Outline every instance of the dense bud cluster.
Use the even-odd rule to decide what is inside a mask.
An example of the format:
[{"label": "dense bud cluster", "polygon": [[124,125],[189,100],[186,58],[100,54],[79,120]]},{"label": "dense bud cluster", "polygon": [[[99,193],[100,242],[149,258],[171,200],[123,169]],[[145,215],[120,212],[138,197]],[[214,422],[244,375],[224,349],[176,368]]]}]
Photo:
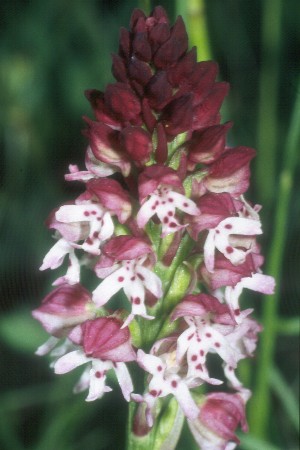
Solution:
[{"label": "dense bud cluster", "polygon": [[[52,337],[38,349],[37,354],[52,353],[54,371],[60,375],[84,364],[85,369],[74,391],[89,390],[86,401],[95,400],[112,389],[106,385],[106,371],[114,370],[125,400],[138,403],[134,431],[138,435],[147,433],[155,423],[160,403],[164,397],[174,396],[186,417],[197,442],[202,449],[233,449],[236,444],[235,430],[239,424],[246,431],[245,408],[250,392],[239,380],[235,372],[240,360],[253,355],[260,326],[251,316],[252,309],[243,309],[240,296],[244,288],[267,294],[273,293],[274,280],[260,271],[263,260],[256,237],[262,233],[258,205],[252,206],[243,196],[249,185],[249,164],[255,153],[253,149],[240,146],[232,148],[226,145],[226,135],[233,123],[220,124],[220,108],[229,84],[216,81],[217,65],[212,61],[197,62],[196,48],[188,50],[187,32],[180,16],[172,27],[163,8],[157,7],[148,18],[140,9],[133,12],[129,31],[121,28],[119,52],[113,56],[112,72],[117,82],[108,85],[104,92],[89,90],[86,95],[93,108],[95,120],[85,118],[87,126],[84,133],[89,142],[85,159],[86,171],[71,164],[66,179],[83,183],[83,193],[72,202],[61,206],[50,214],[47,225],[55,231],[56,242],[44,258],[41,270],[59,268],[68,258],[68,267],[65,274],[54,281],[55,288],[32,313]],[[135,368],[149,373],[146,391],[136,394],[130,372]],[[81,285],[81,269],[93,272],[96,287],[91,292]],[[223,369],[223,377],[214,375],[214,366],[206,362],[214,353]],[[227,390],[206,394],[204,388],[210,385],[219,386],[225,382]]]}]

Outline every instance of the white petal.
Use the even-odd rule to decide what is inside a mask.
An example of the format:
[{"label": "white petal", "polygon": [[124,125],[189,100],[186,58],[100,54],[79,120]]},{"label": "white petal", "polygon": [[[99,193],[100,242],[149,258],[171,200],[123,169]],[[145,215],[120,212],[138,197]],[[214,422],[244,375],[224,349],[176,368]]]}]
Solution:
[{"label": "white petal", "polygon": [[[165,368],[165,365],[160,358],[153,355],[147,354],[142,350],[139,349],[137,353],[137,361],[140,366],[145,370],[153,375],[155,375],[158,373],[163,373]],[[157,367],[161,367],[162,369],[160,372]]]},{"label": "white petal", "polygon": [[[93,291],[93,301],[99,306],[103,305],[115,294],[124,286],[125,278],[128,274],[122,266],[121,268],[117,270],[110,275],[102,281],[100,285]],[[119,280],[123,279],[123,281]]]},{"label": "white petal", "polygon": [[106,377],[103,371],[101,363],[100,364],[94,365],[94,363],[91,369],[89,374],[90,378],[90,384],[88,396],[86,397],[86,401],[93,401],[102,397],[105,391],[106,391],[105,386]]},{"label": "white petal", "polygon": [[110,213],[106,212],[103,217],[103,224],[100,231],[99,238],[103,241],[108,239],[113,235],[114,231],[114,226]]},{"label": "white petal", "polygon": [[196,215],[200,214],[200,211],[196,205],[195,202],[189,199],[185,196],[179,193],[172,191],[170,191],[167,196],[173,199],[174,201],[173,205],[182,211],[183,211],[190,215]]},{"label": "white petal", "polygon": [[147,289],[157,298],[161,298],[163,295],[162,287],[162,283],[160,279],[155,273],[148,269],[142,266],[138,266],[136,270],[137,274],[141,274],[144,279],[142,281],[146,288]]},{"label": "white petal", "polygon": [[204,257],[205,265],[207,269],[210,273],[214,271],[215,250],[215,230],[210,230],[208,233],[204,246]]},{"label": "white petal", "polygon": [[133,391],[133,386],[130,374],[125,363],[120,362],[116,364],[115,372],[121,389],[124,397],[129,403],[130,400],[130,395]]},{"label": "white petal", "polygon": [[262,234],[261,223],[256,220],[238,217],[229,217],[220,222],[216,229],[218,229],[222,234],[224,233],[228,234],[255,235]]},{"label": "white petal", "polygon": [[177,362],[180,363],[191,344],[191,340],[194,338],[188,338],[191,336],[195,333],[195,327],[190,327],[182,333],[179,337],[177,341],[177,347],[176,354]]},{"label": "white petal", "polygon": [[91,360],[91,358],[87,358],[85,354],[80,350],[76,350],[74,351],[69,353],[63,356],[56,361],[54,365],[54,370],[56,374],[63,374],[68,372],[72,370],[81,365],[82,365]]},{"label": "white petal", "polygon": [[157,200],[157,196],[152,195],[141,207],[137,215],[136,220],[139,228],[143,228],[146,224],[156,212],[156,211],[157,210],[153,209],[155,204]]},{"label": "white petal", "polygon": [[46,255],[44,258],[42,266],[41,265],[40,270],[44,270],[49,268],[51,269],[55,269],[60,266],[63,262],[65,255],[69,253],[72,249],[69,242],[62,238],[63,239],[58,240],[55,244]]},{"label": "white petal", "polygon": [[55,215],[56,219],[60,222],[67,223],[71,222],[88,221],[95,220],[98,216],[98,218],[102,218],[103,210],[99,204],[77,204],[75,205],[67,205],[61,206]]},{"label": "white petal", "polygon": [[[174,395],[178,402],[186,417],[191,420],[195,420],[198,417],[199,413],[199,409],[192,397],[188,388],[186,384],[182,381],[177,381],[177,387],[172,389]],[[171,384],[172,386],[172,381]]]},{"label": "white petal", "polygon": [[258,292],[266,294],[273,294],[274,292],[275,285],[275,281],[273,277],[266,275],[258,273],[252,275],[252,277],[246,277],[242,279],[240,283],[237,283],[242,285],[242,287],[250,289],[255,291]]},{"label": "white petal", "polygon": [[57,344],[59,342],[59,338],[53,337],[52,335],[46,342],[40,346],[38,348],[35,353],[36,355],[41,356],[45,355],[51,351]]}]

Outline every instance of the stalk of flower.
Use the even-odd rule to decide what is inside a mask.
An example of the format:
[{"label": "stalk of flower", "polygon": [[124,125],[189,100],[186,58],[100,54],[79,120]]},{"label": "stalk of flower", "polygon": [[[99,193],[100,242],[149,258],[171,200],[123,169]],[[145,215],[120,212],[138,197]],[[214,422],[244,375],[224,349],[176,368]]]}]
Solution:
[{"label": "stalk of flower", "polygon": [[[53,282],[58,286],[32,314],[50,334],[50,340],[38,349],[37,354],[51,353],[55,373],[64,374],[81,365],[86,367],[74,391],[89,390],[87,401],[97,400],[112,389],[106,385],[106,371],[114,370],[124,398],[132,403],[127,448],[151,449],[156,436],[155,448],[175,449],[180,430],[174,439],[159,430],[162,422],[164,430],[174,428],[174,417],[186,417],[199,448],[228,450],[236,447],[235,430],[239,424],[246,432],[245,405],[251,394],[238,378],[236,372],[239,361],[253,355],[261,326],[251,317],[252,309],[243,309],[242,298],[243,288],[269,294],[274,291],[274,280],[261,272],[263,260],[257,238],[262,232],[258,205],[252,206],[244,197],[250,178],[250,162],[256,153],[252,148],[239,146],[231,148],[226,145],[226,135],[233,123],[221,124],[220,108],[229,84],[216,81],[218,70],[216,62],[197,62],[196,48],[188,50],[187,32],[180,16],[172,27],[163,8],[157,6],[148,17],[139,9],[133,11],[129,31],[121,28],[119,51],[113,57],[112,72],[117,82],[108,85],[104,92],[95,89],[86,91],[96,120],[85,118],[88,143],[85,158],[86,171],[71,163],[66,180],[83,182],[83,193],[73,201],[58,208],[50,216],[46,224],[56,232],[57,242],[44,258],[41,270],[59,268],[69,256],[67,273]],[[80,268],[84,263],[92,273],[98,286],[91,293],[82,286]],[[145,373],[145,389],[136,392],[130,372]],[[224,375],[210,361],[212,353],[216,355]],[[210,385],[223,386],[225,390],[208,394]],[[166,415],[167,407],[177,408],[176,414]],[[111,305],[117,303],[117,310],[111,311]]]}]

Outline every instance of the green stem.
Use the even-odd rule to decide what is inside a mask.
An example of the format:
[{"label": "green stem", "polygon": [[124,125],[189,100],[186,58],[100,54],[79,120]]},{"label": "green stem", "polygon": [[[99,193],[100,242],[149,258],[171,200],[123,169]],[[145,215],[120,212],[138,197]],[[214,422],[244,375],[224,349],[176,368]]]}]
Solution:
[{"label": "green stem", "polygon": [[[281,22],[282,0],[264,0],[262,7],[262,41],[261,58],[262,64],[260,73],[259,90],[259,105],[257,121],[258,135],[258,142],[257,146],[259,150],[256,159],[256,184],[258,191],[259,199],[261,203],[269,207],[274,199],[276,176],[275,158],[278,142],[278,122],[277,120],[279,72],[279,53],[281,41]],[[266,177],[266,166],[268,170]]]},{"label": "green stem", "polygon": [[[271,369],[275,350],[276,338],[278,330],[277,325],[277,313],[280,291],[280,277],[282,265],[282,260],[285,243],[286,230],[288,222],[288,214],[293,182],[293,173],[295,169],[300,143],[300,96],[297,95],[289,131],[287,138],[285,157],[283,161],[284,166],[279,179],[279,191],[277,201],[277,209],[275,217],[273,241],[271,247],[271,251],[268,259],[269,263],[266,271],[275,278],[277,282],[277,286],[275,294],[264,299],[263,308],[263,323],[265,331],[262,335],[260,346],[260,351],[258,357],[258,368],[256,381],[255,394],[250,404],[250,411],[249,420],[252,432],[257,436],[263,438],[266,436],[268,419],[270,415],[270,396],[269,373]],[[298,90],[300,87],[299,81]]]},{"label": "green stem", "polygon": [[205,0],[177,0],[176,3],[176,13],[182,15],[187,26],[189,37],[190,46],[197,46],[198,60],[211,60],[211,51],[208,34],[207,19],[206,15]]}]

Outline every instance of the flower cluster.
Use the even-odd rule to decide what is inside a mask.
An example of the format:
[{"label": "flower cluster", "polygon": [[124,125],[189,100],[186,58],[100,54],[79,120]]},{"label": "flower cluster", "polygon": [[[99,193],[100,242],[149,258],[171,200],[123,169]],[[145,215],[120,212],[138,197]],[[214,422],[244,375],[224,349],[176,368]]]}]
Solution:
[{"label": "flower cluster", "polygon": [[[174,396],[187,419],[191,430],[201,449],[228,450],[236,447],[235,430],[239,424],[246,432],[245,405],[251,392],[241,384],[235,372],[240,360],[253,356],[260,326],[251,316],[252,309],[243,309],[240,299],[244,288],[267,294],[273,293],[274,280],[261,272],[263,260],[257,238],[262,232],[258,205],[251,205],[243,197],[249,186],[250,162],[256,151],[247,147],[227,147],[226,135],[232,123],[221,124],[220,108],[229,84],[216,81],[217,65],[211,61],[197,62],[196,48],[189,50],[187,34],[181,16],[172,27],[163,8],[157,6],[148,18],[140,9],[133,12],[129,31],[121,28],[119,52],[113,58],[112,72],[117,82],[108,85],[104,92],[89,89],[86,94],[94,110],[95,120],[85,119],[87,126],[84,132],[88,140],[85,161],[86,171],[71,164],[65,180],[83,182],[83,193],[74,201],[53,210],[46,225],[55,231],[56,242],[44,258],[41,270],[58,268],[68,262],[67,272],[54,281],[55,288],[32,313],[52,337],[36,351],[40,355],[51,352],[55,373],[62,374],[84,364],[85,369],[75,389],[76,393],[88,389],[87,401],[95,400],[112,389],[106,385],[106,372],[114,370],[125,400],[136,402],[138,411],[134,429],[137,434],[147,433],[155,423],[163,397]],[[128,364],[149,374],[145,392],[135,394]],[[93,271],[97,284],[91,292],[81,285],[81,267]],[[184,280],[178,281],[176,275],[183,264],[186,268]],[[175,282],[177,292],[174,300],[170,293]],[[216,390],[225,381],[227,392]],[[205,393],[210,384],[214,386],[214,393]]]}]

